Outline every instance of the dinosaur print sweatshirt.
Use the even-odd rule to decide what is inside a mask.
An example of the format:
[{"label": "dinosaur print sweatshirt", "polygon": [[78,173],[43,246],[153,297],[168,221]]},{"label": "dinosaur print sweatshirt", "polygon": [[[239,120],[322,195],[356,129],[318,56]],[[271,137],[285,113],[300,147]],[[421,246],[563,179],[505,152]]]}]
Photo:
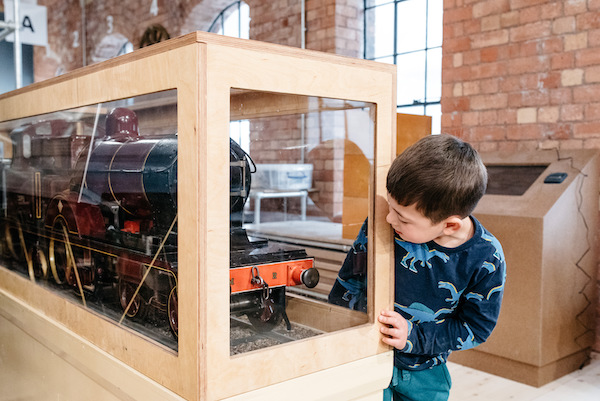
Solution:
[{"label": "dinosaur print sweatshirt", "polygon": [[[486,341],[496,324],[499,315],[506,275],[505,259],[501,245],[495,237],[483,227],[479,221],[471,216],[475,228],[473,238],[456,248],[445,248],[432,241],[421,244],[406,242],[396,235],[394,239],[395,245],[395,310],[409,321],[408,344],[401,350],[395,349],[395,366],[400,369],[413,370],[423,370],[446,362],[448,355],[453,351],[472,348]],[[357,238],[347,256],[329,296],[329,302],[359,310],[366,311],[366,266],[357,266],[367,259],[359,256],[367,250],[366,220]]]}]

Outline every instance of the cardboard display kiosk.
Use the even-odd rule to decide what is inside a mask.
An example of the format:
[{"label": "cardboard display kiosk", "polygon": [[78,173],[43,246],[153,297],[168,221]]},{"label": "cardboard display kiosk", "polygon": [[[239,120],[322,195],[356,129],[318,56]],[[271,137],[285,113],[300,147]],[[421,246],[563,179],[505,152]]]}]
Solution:
[{"label": "cardboard display kiosk", "polygon": [[[2,189],[0,260],[0,358],[4,367],[0,373],[2,392],[24,399],[104,400],[331,399],[379,399],[392,374],[392,351],[381,342],[376,312],[392,306],[392,249],[390,226],[386,223],[385,178],[395,150],[395,67],[311,51],[194,32],[0,96],[0,125]],[[344,186],[344,178],[322,172],[344,162],[344,152],[306,153],[322,144],[339,140],[353,142],[368,161],[369,252],[367,258],[367,313],[330,305],[312,293],[320,277],[314,266],[315,249],[255,237],[247,230],[248,204],[255,191],[270,189],[252,187],[252,179],[261,165],[313,165],[311,180],[301,176],[302,182],[326,182],[319,188],[294,188],[294,192],[323,190]],[[328,211],[338,210],[343,202],[322,195],[319,205],[324,211],[322,215],[304,214],[300,218],[279,199],[263,211],[261,220],[275,214],[319,224]],[[281,177],[285,183],[297,179],[293,174]]]},{"label": "cardboard display kiosk", "polygon": [[595,283],[597,267],[597,249],[595,238],[598,215],[598,156],[596,151],[567,151],[545,150],[507,154],[497,153],[481,154],[489,172],[488,192],[479,203],[474,214],[499,240],[503,247],[507,264],[507,278],[502,308],[497,327],[487,342],[471,350],[452,353],[450,360],[530,385],[541,386],[577,369],[588,360],[591,346],[594,340]]}]

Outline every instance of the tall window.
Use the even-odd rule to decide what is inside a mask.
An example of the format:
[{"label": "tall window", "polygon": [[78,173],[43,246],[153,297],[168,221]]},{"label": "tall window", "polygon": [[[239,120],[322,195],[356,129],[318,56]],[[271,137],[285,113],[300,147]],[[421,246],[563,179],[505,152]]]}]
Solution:
[{"label": "tall window", "polygon": [[441,81],[443,10],[443,0],[364,0],[364,44],[364,58],[397,65],[397,111],[401,113],[427,115],[432,116],[432,133],[440,133],[441,121]]},{"label": "tall window", "polygon": [[236,1],[231,4],[222,10],[212,23],[208,31],[228,36],[249,39],[249,25],[250,21],[249,12],[249,6],[243,1]]}]

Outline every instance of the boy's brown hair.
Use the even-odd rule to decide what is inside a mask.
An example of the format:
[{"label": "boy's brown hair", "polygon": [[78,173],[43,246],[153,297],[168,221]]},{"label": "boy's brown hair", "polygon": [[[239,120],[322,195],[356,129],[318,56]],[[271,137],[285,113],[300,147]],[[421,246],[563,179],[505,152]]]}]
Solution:
[{"label": "boy's brown hair", "polygon": [[434,224],[438,223],[450,216],[457,215],[464,218],[470,215],[485,192],[487,185],[487,171],[477,151],[469,144],[455,137],[448,135],[431,135],[421,139],[407,149],[394,160],[387,176],[387,190],[391,197],[402,206],[409,206],[416,203],[417,209]]}]

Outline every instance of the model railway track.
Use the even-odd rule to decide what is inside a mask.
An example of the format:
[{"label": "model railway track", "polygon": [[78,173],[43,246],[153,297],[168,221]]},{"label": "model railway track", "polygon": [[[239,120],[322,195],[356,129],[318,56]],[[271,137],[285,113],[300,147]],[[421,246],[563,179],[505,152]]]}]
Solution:
[{"label": "model railway track", "polygon": [[236,346],[245,342],[250,342],[259,340],[264,339],[271,339],[277,341],[282,344],[287,342],[294,341],[294,338],[274,331],[264,332],[258,332],[254,330],[249,322],[239,318],[235,317],[231,317],[232,328],[235,323],[235,326],[249,333],[247,337],[238,338],[234,340],[231,340],[231,347]]},{"label": "model railway track", "polygon": [[292,323],[291,330],[287,330],[285,323],[283,321],[271,331],[259,332],[245,318],[232,316],[230,318],[231,331],[230,342],[230,354],[234,355],[294,341],[304,338],[311,337],[323,333],[317,330],[308,328]]}]

